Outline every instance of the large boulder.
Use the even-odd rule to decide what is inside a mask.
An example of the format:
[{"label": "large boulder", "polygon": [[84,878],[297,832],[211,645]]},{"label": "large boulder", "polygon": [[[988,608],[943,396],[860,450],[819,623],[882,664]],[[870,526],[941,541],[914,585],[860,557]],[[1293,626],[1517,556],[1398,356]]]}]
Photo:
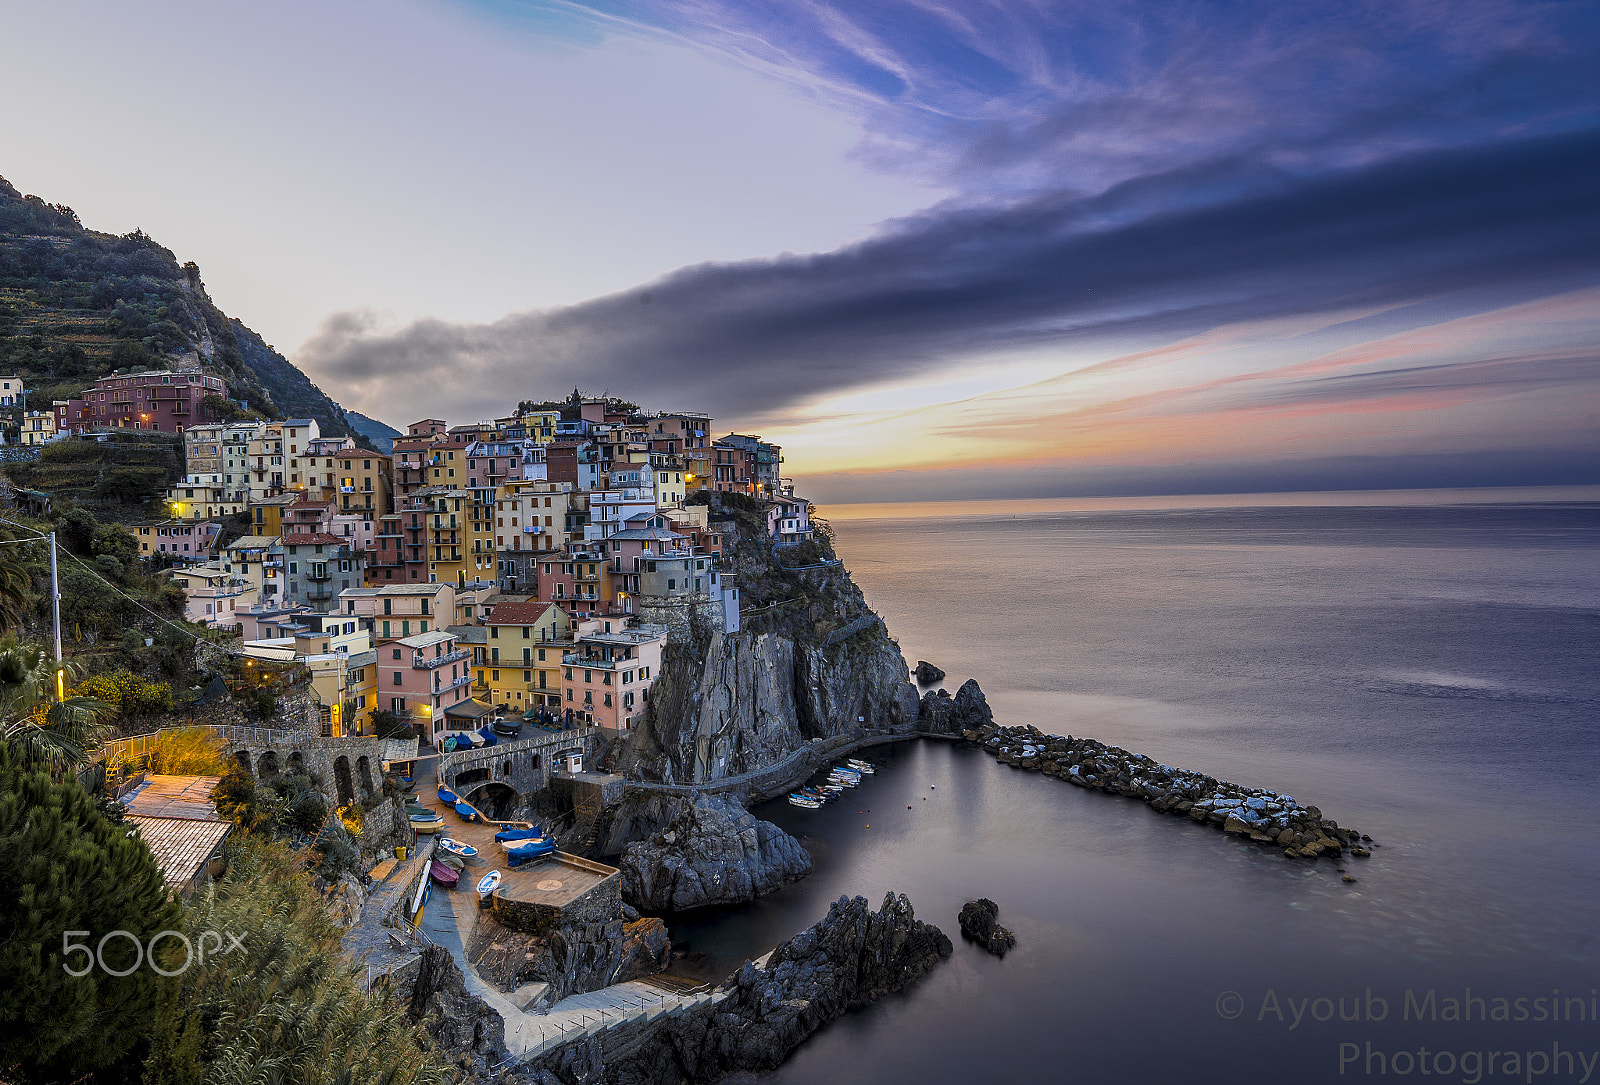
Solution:
[{"label": "large boulder", "polygon": [[660,833],[645,841],[629,844],[617,864],[622,873],[622,896],[631,905],[645,911],[683,911],[710,905],[748,902],[811,872],[811,857],[799,843],[777,826],[756,818],[727,796],[703,794],[676,798],[678,812]]},{"label": "large boulder", "polygon": [[1002,957],[1016,945],[1016,938],[1010,930],[998,924],[998,904],[986,898],[980,898],[966,903],[959,914],[958,922],[964,937],[975,942],[994,955]]},{"label": "large boulder", "polygon": [[431,945],[421,954],[407,1009],[408,1020],[421,1026],[452,1059],[486,1056],[504,1049],[504,1019],[482,999],[468,992],[463,973],[448,950]]},{"label": "large boulder", "polygon": [[946,672],[924,660],[919,660],[913,670],[913,675],[918,683],[924,685],[930,685],[941,680],[946,676]]},{"label": "large boulder", "polygon": [[970,678],[960,688],[953,699],[943,688],[925,694],[920,703],[918,717],[918,729],[924,733],[955,736],[967,731],[976,731],[992,724],[993,714],[976,680]]}]

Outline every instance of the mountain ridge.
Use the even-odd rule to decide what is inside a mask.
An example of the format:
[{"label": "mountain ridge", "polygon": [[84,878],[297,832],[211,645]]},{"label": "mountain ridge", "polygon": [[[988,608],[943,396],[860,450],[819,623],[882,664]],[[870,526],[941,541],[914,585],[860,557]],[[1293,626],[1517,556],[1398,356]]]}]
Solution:
[{"label": "mountain ridge", "polygon": [[325,435],[354,437],[362,445],[373,440],[351,424],[342,406],[239,319],[224,314],[209,298],[195,262],[180,263],[173,253],[139,230],[121,236],[85,228],[72,208],[22,193],[0,176],[0,370],[24,377],[34,409],[47,409],[52,400],[70,398],[112,371],[144,366],[207,371],[223,378],[240,414],[252,412],[266,418],[311,417]]}]

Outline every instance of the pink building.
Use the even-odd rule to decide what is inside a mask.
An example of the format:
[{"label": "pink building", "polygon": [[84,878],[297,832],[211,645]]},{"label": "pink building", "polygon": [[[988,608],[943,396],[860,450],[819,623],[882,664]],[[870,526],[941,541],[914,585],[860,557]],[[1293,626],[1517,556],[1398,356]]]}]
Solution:
[{"label": "pink building", "polygon": [[573,624],[575,648],[563,656],[562,681],[562,707],[572,713],[574,720],[596,724],[617,736],[628,732],[648,702],[650,688],[658,674],[667,632],[666,626],[637,625],[620,616],[590,618]]},{"label": "pink building", "polygon": [[458,647],[456,636],[443,629],[434,630],[385,643],[377,647],[378,707],[392,711],[411,722],[428,741],[433,742],[446,728],[445,711],[470,700],[472,676],[469,652]]}]

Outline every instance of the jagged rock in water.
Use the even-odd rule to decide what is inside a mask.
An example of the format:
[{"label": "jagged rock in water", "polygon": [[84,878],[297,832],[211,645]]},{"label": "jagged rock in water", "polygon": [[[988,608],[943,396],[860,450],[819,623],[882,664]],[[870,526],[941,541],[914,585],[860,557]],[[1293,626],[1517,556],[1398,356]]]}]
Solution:
[{"label": "jagged rock in water", "polygon": [[864,897],[839,898],[822,921],[776,948],[763,970],[747,962],[727,986],[728,999],[657,1019],[634,1035],[608,1044],[605,1033],[562,1046],[529,1066],[528,1085],[576,1085],[580,1082],[606,1082],[615,1085],[700,1085],[736,1072],[767,1072],[777,1068],[795,1048],[830,1020],[911,985],[953,952],[951,942],[938,928],[919,922],[905,896],[889,893],[880,911],[873,913]]},{"label": "jagged rock in water", "polygon": [[1016,945],[1016,938],[1010,930],[998,924],[998,904],[986,898],[980,898],[966,903],[959,914],[958,922],[963,936],[977,943],[994,955],[1002,957]]},{"label": "jagged rock in water", "polygon": [[958,735],[967,730],[977,730],[992,723],[993,714],[976,680],[968,679],[959,689],[953,700],[945,689],[930,691],[923,696],[918,712],[919,728],[923,732],[945,735]]},{"label": "jagged rock in water", "polygon": [[449,951],[438,946],[431,946],[422,953],[411,992],[407,1015],[411,1023],[418,1023],[454,1058],[487,1055],[504,1048],[504,1019],[482,999],[468,993],[463,974]]},{"label": "jagged rock in water", "polygon": [[919,684],[928,685],[941,680],[946,676],[946,672],[926,661],[920,659],[913,670],[913,675]]},{"label": "jagged rock in water", "polygon": [[797,841],[775,825],[756,818],[730,797],[704,794],[671,798],[678,805],[677,815],[654,838],[628,845],[617,864],[622,873],[624,899],[635,907],[650,911],[680,911],[709,905],[747,902],[811,871],[811,857]]}]

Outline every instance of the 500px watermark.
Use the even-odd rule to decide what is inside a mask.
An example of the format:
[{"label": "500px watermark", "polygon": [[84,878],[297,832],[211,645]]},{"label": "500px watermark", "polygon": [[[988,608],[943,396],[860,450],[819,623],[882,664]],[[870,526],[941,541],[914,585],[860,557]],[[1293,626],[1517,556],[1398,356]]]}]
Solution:
[{"label": "500px watermark", "polygon": [[[157,974],[168,977],[183,975],[193,963],[203,965],[208,954],[214,957],[244,951],[243,936],[231,932],[203,931],[194,942],[182,932],[171,930],[158,932],[142,943],[134,933],[123,930],[114,930],[103,934],[94,946],[74,940],[92,938],[91,931],[64,931],[62,941],[63,969],[69,976],[82,977],[96,970],[114,977],[128,976],[146,964]],[[157,946],[173,942],[180,944],[185,948],[182,963],[172,968],[163,967],[157,957]],[[132,963],[118,968],[107,962],[107,949],[112,947],[114,959],[120,960],[126,956],[125,944],[132,947]],[[75,968],[69,962],[79,955],[83,958],[81,967]]]}]

